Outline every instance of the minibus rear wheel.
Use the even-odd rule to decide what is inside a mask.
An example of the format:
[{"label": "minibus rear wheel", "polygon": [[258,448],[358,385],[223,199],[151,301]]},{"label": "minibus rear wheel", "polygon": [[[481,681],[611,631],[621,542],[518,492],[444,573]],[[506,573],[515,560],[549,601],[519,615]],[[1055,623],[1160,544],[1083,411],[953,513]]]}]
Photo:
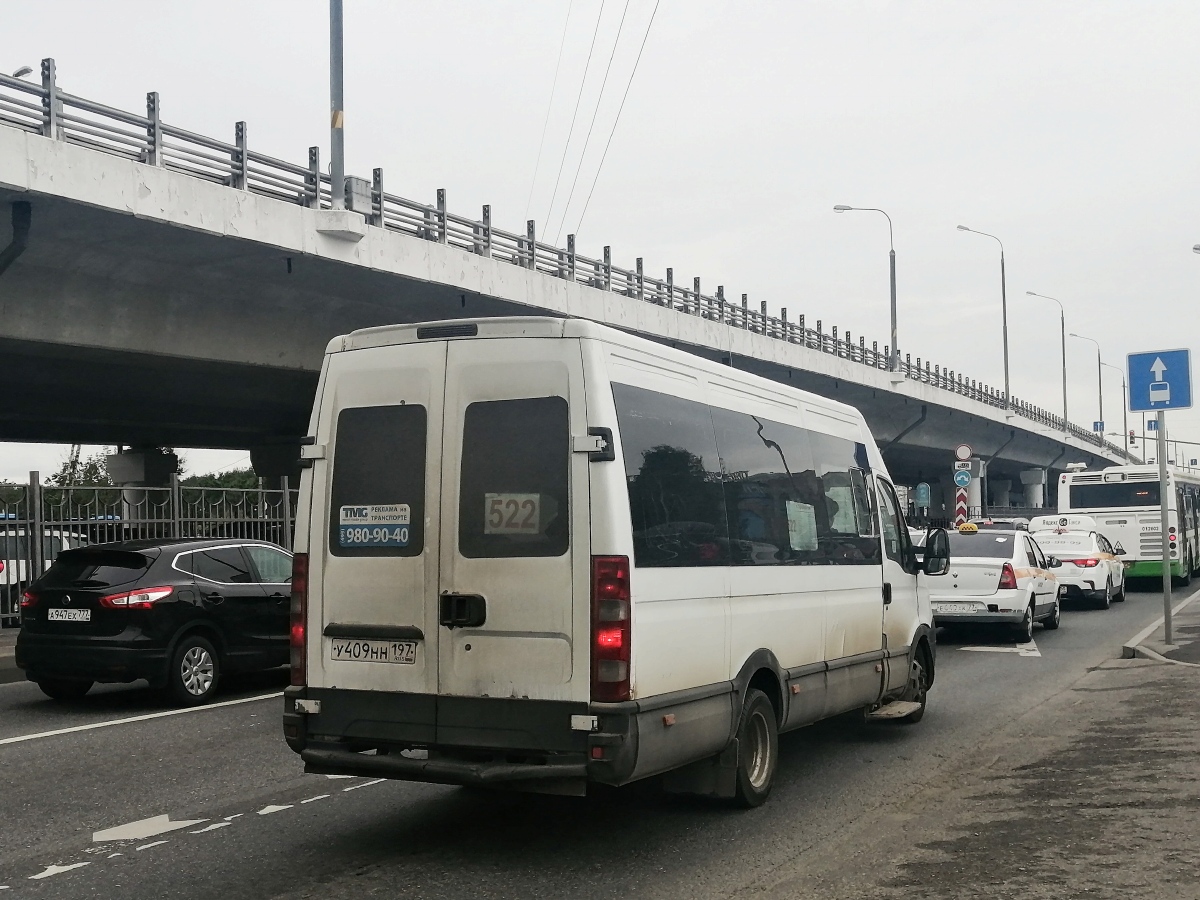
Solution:
[{"label": "minibus rear wheel", "polygon": [[738,759],[735,801],[737,805],[746,808],[755,808],[764,803],[771,791],[778,761],[778,730],[775,710],[766,694],[760,690],[753,688],[747,691],[737,732],[738,748]]}]

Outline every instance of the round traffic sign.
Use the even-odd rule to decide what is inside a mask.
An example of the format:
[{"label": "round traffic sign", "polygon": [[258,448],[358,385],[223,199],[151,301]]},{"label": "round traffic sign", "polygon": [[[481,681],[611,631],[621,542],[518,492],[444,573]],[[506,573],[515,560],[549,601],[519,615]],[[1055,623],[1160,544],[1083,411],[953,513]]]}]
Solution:
[{"label": "round traffic sign", "polygon": [[954,481],[957,486],[963,488],[968,487],[972,481],[972,477],[969,471],[965,470],[957,470],[954,475]]},{"label": "round traffic sign", "polygon": [[954,451],[956,459],[963,461],[969,460],[973,454],[972,448],[964,443],[956,446]]}]

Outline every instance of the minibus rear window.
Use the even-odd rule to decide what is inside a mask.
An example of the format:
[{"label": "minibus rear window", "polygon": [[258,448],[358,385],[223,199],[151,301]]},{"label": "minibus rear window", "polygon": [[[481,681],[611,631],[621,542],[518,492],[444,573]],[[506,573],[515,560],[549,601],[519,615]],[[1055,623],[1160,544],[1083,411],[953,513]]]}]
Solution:
[{"label": "minibus rear window", "polygon": [[459,549],[467,558],[554,557],[564,555],[569,545],[569,503],[568,482],[570,443],[567,401],[560,396],[471,403],[465,411],[461,471],[459,517]]},{"label": "minibus rear window", "polygon": [[343,409],[339,415],[332,461],[333,468],[329,525],[330,552],[336,556],[415,556],[423,553],[427,426],[427,411],[421,405],[398,405]]}]

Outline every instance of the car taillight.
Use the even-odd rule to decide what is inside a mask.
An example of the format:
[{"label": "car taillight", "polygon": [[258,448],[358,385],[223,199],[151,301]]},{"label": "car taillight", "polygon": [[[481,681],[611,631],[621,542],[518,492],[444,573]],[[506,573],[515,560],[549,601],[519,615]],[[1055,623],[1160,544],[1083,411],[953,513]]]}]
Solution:
[{"label": "car taillight", "polygon": [[0,574],[4,573],[5,567],[5,562],[2,560],[0,560]]},{"label": "car taillight", "polygon": [[1099,559],[1087,558],[1085,559],[1080,559],[1064,560],[1067,562],[1083,568],[1092,568],[1099,565]]},{"label": "car taillight", "polygon": [[998,589],[1015,589],[1018,587],[1014,569],[1011,564],[1006,562],[1003,566],[998,587]]},{"label": "car taillight", "polygon": [[631,627],[631,604],[629,558],[622,556],[593,556],[591,601],[592,615],[592,700],[600,702],[628,701],[630,694]]},{"label": "car taillight", "polygon": [[289,639],[290,651],[290,683],[295,686],[303,686],[306,682],[306,624],[308,583],[308,553],[296,553],[293,557]]},{"label": "car taillight", "polygon": [[22,595],[20,605],[22,609],[33,607],[39,599],[37,595],[29,591],[25,591]]},{"label": "car taillight", "polygon": [[171,595],[174,589],[170,586],[157,586],[109,595],[100,598],[100,604],[106,608],[119,609],[149,609],[159,600]]}]

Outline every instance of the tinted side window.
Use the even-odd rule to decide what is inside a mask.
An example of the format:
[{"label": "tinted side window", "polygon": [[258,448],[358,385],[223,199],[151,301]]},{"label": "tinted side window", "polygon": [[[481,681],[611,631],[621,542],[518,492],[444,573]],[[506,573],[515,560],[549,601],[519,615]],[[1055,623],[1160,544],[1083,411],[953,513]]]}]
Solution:
[{"label": "tinted side window", "polygon": [[824,514],[827,519],[827,532],[823,539],[823,547],[830,563],[837,564],[871,564],[881,562],[878,531],[875,525],[875,513],[868,487],[868,474],[864,469],[866,462],[865,447],[852,441],[816,432],[809,432],[813,452],[814,474],[824,496]]},{"label": "tinted side window", "polygon": [[247,545],[243,548],[250,557],[258,574],[257,581],[270,584],[282,584],[290,581],[292,562],[291,557],[283,551],[268,547],[256,545]]},{"label": "tinted side window", "polygon": [[248,561],[237,546],[195,551],[180,560],[180,567],[188,569],[197,577],[220,583],[233,584],[252,583],[256,580],[250,569]]},{"label": "tinted side window", "polygon": [[1046,560],[1043,551],[1037,543],[1038,542],[1030,540],[1033,548],[1038,567],[1044,569],[1046,568]]},{"label": "tinted side window", "polygon": [[339,556],[417,556],[423,551],[427,426],[427,410],[418,404],[343,409],[339,414],[332,459],[333,468],[329,522],[330,553]]},{"label": "tinted side window", "polygon": [[1029,564],[1034,567],[1038,566],[1037,554],[1031,540],[1026,538],[1026,544],[1027,560]]},{"label": "tinted side window", "polygon": [[670,567],[728,565],[731,558],[720,462],[709,407],[703,404],[622,384],[612,384],[622,445],[631,512],[635,565],[642,567]]},{"label": "tinted side window", "polygon": [[465,411],[460,485],[459,552],[470,558],[549,557],[564,555],[569,545],[569,483],[570,443],[568,405],[564,397],[548,397],[471,403]]}]

